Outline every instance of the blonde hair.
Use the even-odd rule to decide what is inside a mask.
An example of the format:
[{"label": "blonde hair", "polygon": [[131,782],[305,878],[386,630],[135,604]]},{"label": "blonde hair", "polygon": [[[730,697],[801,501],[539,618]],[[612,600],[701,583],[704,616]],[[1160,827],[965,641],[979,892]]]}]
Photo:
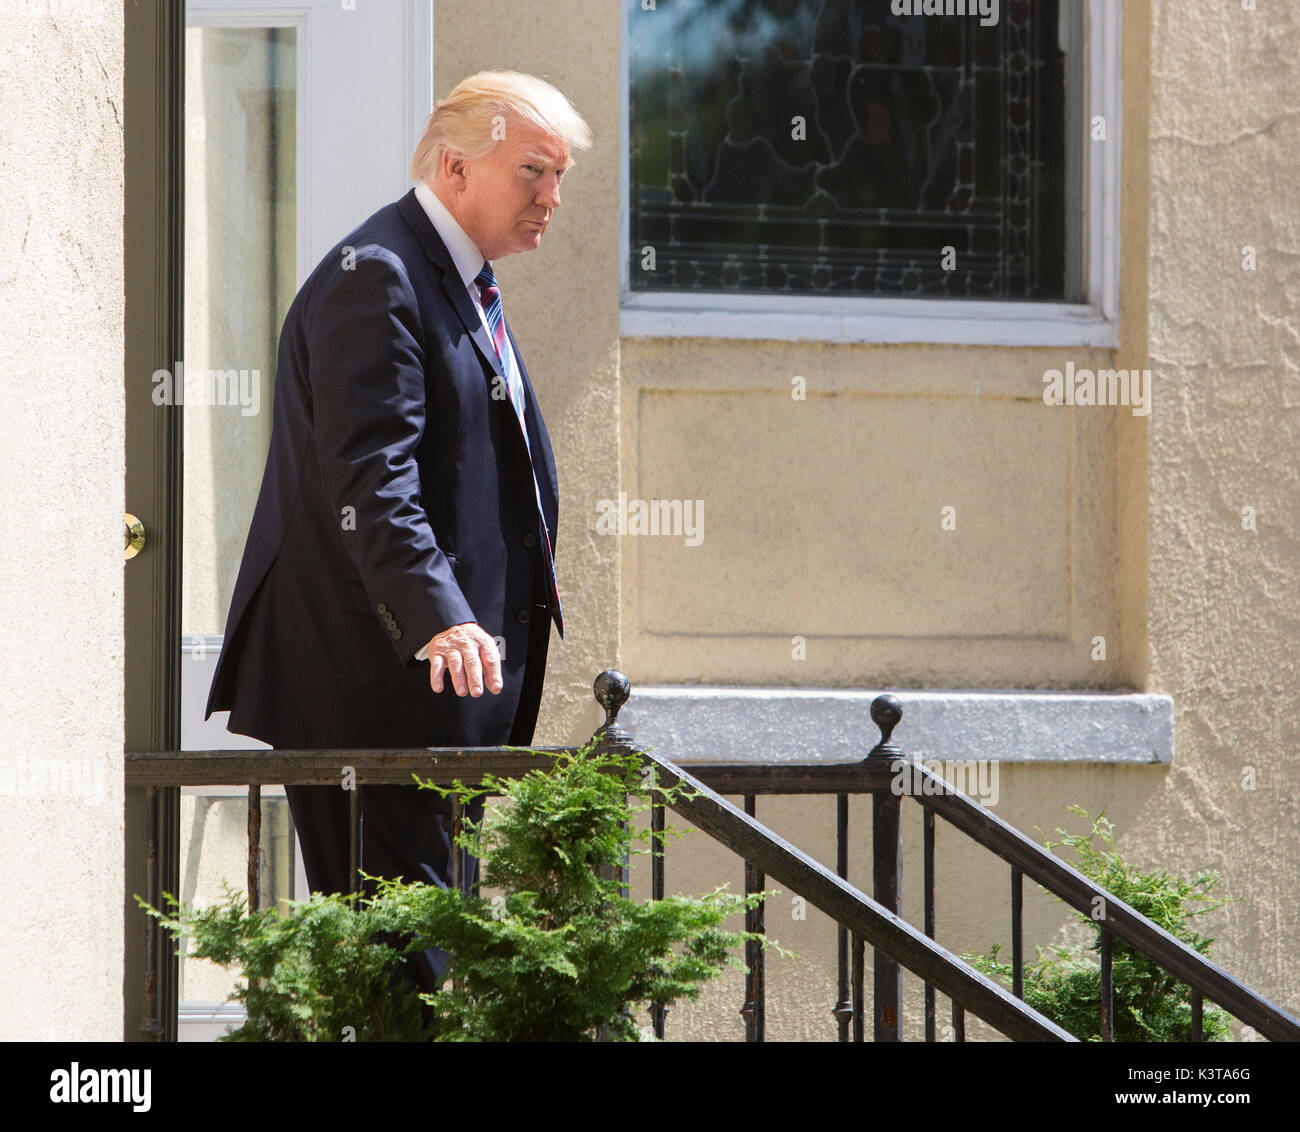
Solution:
[{"label": "blonde hair", "polygon": [[435,104],[411,163],[411,176],[417,180],[433,177],[444,149],[456,150],[472,160],[486,155],[495,145],[493,130],[498,116],[512,115],[564,140],[571,149],[586,150],[592,142],[590,129],[566,96],[549,83],[535,76],[512,71],[483,71],[470,76],[458,84],[448,96]]}]

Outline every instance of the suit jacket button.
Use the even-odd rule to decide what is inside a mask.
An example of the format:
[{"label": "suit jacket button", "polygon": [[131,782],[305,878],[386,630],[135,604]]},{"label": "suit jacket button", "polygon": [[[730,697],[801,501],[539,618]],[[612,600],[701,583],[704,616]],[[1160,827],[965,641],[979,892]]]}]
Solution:
[{"label": "suit jacket button", "polygon": [[379,603],[377,606],[377,611],[381,614],[388,614],[388,608],[385,603]]},{"label": "suit jacket button", "polygon": [[523,544],[527,547],[531,548],[537,545],[537,536],[531,532],[523,534]]},{"label": "suit jacket button", "polygon": [[522,624],[528,622],[530,617],[530,611],[526,609],[521,609],[517,611],[516,617],[518,622]]},{"label": "suit jacket button", "polygon": [[396,641],[401,639],[403,634],[401,630],[397,629],[392,629],[390,632],[392,639]]}]

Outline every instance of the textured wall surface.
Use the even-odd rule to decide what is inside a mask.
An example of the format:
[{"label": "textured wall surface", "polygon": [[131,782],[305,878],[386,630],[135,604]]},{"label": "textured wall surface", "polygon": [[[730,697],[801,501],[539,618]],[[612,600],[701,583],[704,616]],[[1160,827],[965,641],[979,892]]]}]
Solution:
[{"label": "textured wall surface", "polygon": [[[1299,748],[1296,703],[1300,695],[1300,546],[1300,463],[1300,315],[1299,71],[1293,47],[1300,33],[1300,6],[1261,0],[1253,13],[1236,4],[1128,3],[1125,16],[1125,126],[1121,352],[1154,370],[1153,411],[1145,421],[1119,415],[1112,466],[1092,469],[1099,489],[1113,491],[1117,554],[1116,594],[1126,683],[1175,700],[1175,755],[1172,768],[1011,766],[1002,768],[997,815],[1025,831],[1081,828],[1063,809],[1074,802],[1115,822],[1118,848],[1133,863],[1190,878],[1208,868],[1222,874],[1218,893],[1236,901],[1196,923],[1215,942],[1212,955],[1229,972],[1294,1013],[1300,1012],[1300,897],[1300,791],[1288,770]],[[774,903],[768,921],[770,932],[805,958],[769,964],[772,1037],[832,1036],[829,1015],[809,1021],[833,1002],[833,932],[816,913],[799,922]],[[941,831],[939,841],[938,940],[954,951],[1008,941],[1008,870]],[[759,816],[823,860],[832,859],[831,804],[793,801],[759,806]],[[669,869],[669,889],[699,890],[725,880],[738,889],[742,873],[695,833]],[[679,1036],[740,1035],[733,1011],[742,1000],[739,979],[675,1015]],[[1060,907],[1026,886],[1026,941],[1045,944],[1074,938]],[[919,923],[920,820],[904,806],[904,914]],[[868,878],[869,808],[854,804],[852,876]],[[920,987],[905,983],[905,1021],[919,1039]],[[909,373],[920,366],[907,348],[893,351]],[[1242,270],[1247,245],[1255,250],[1257,271]],[[895,738],[907,745],[906,719]]]},{"label": "textured wall surface", "polygon": [[[863,345],[743,340],[634,338],[622,345],[623,489],[631,499],[703,500],[702,542],[655,535],[623,539],[624,661],[641,681],[849,687],[1132,687],[1134,659],[1122,649],[1116,599],[1116,418],[1112,409],[1049,407],[1042,402],[1042,372],[1071,360],[1081,367],[1127,366],[1141,347],[1128,342],[1119,351]],[[1090,640],[1099,634],[1109,642],[1105,661],[1095,661]],[[795,376],[807,380],[807,400],[791,397]],[[943,529],[944,508],[955,508],[956,529]]]},{"label": "textured wall surface", "polygon": [[546,693],[535,737],[539,744],[570,743],[590,735],[601,717],[590,692],[594,674],[615,664],[620,613],[617,540],[596,538],[590,518],[593,499],[617,495],[619,468],[618,211],[620,6],[612,3],[551,6],[540,19],[532,6],[521,5],[513,19],[501,7],[458,0],[438,0],[434,9],[434,97],[442,98],[467,75],[485,69],[513,69],[535,74],[554,84],[570,98],[593,132],[592,149],[571,154],[576,163],[564,179],[561,202],[540,249],[504,259],[498,271],[506,313],[525,360],[553,444],[560,490],[556,554],[557,579],[565,614],[565,641],[552,629]]},{"label": "textured wall surface", "polygon": [[[1221,869],[1232,895],[1250,898],[1227,913],[1215,948],[1242,978],[1299,1011],[1300,797],[1293,768],[1299,748],[1300,640],[1300,315],[1300,68],[1294,47],[1300,34],[1300,5],[1262,0],[1253,13],[1236,4],[1190,5],[1162,1],[1153,5],[1150,213],[1150,354],[1156,381],[1151,426],[1149,522],[1149,613],[1151,685],[1175,697],[1177,753],[1172,774],[1141,813],[1143,851],[1164,863]],[[1254,247],[1258,270],[1243,271],[1243,247]],[[1242,527],[1252,508],[1255,530]],[[1244,788],[1252,767],[1256,789]]]},{"label": "textured wall surface", "polygon": [[[1053,652],[1017,641],[990,647],[963,641],[963,605],[932,560],[914,578],[916,611],[954,639],[938,647],[860,642],[803,670],[810,685],[1129,686],[1175,698],[1173,767],[1004,766],[996,813],[1026,832],[1068,823],[1067,804],[1108,811],[1127,858],[1188,876],[1213,867],[1236,902],[1204,923],[1222,966],[1296,1012],[1300,792],[1286,772],[1297,751],[1298,509],[1300,154],[1300,7],[1280,0],[1202,5],[1136,0],[1125,5],[1125,101],[1121,365],[1150,365],[1156,378],[1152,416],[1076,421],[1067,460],[1045,427],[1014,424],[1057,351],[827,346],[807,353],[845,409],[802,436],[776,504],[793,514],[818,486],[841,522],[833,545],[851,547],[890,517],[802,456],[818,438],[849,451],[869,417],[864,393],[891,400],[892,423],[878,446],[923,436],[936,404],[977,373],[993,419],[986,430],[973,412],[941,438],[964,478],[1039,470],[1050,509],[1062,475],[1072,475],[1073,544],[1045,513],[1032,518],[1053,563],[1073,548],[1075,635]],[[7,13],[0,23],[0,152],[0,297],[12,395],[0,422],[0,497],[11,520],[0,554],[2,815],[4,888],[31,928],[0,941],[0,1038],[119,1037],[121,946],[122,604],[117,519],[122,510],[121,14],[91,5],[95,21]],[[747,443],[784,433],[763,394],[808,367],[784,345],[618,340],[619,17],[617,4],[561,6],[540,20],[461,0],[439,0],[435,10],[435,94],[474,70],[508,66],[547,76],[571,96],[592,127],[596,143],[566,179],[564,201],[543,249],[502,264],[503,294],[554,440],[561,483],[558,564],[570,635],[553,647],[538,743],[582,740],[598,722],[589,680],[612,663],[638,681],[796,683],[774,653],[660,631],[697,580],[734,603],[691,612],[724,626],[748,605],[781,604],[789,570],[737,575],[750,529],[744,509]],[[691,496],[682,468],[735,487],[729,511],[736,533],[695,582],[682,561],[595,532],[595,502],[626,492]],[[768,931],[800,957],[769,964],[771,1037],[831,1040],[835,930],[818,912],[798,919],[785,892],[769,905]],[[1008,941],[1008,868],[940,830],[939,941],[956,950]],[[742,886],[740,863],[699,833],[669,848],[669,891]],[[823,798],[759,803],[759,818],[823,861],[833,860],[833,803]],[[669,1017],[673,1036],[740,1037],[738,978],[730,978]],[[1071,938],[1062,907],[1026,885],[1026,939],[1031,945]],[[1059,623],[1036,574],[1002,570],[1028,628]],[[904,806],[904,914],[919,921],[920,827],[916,806]],[[1116,637],[1103,673],[1067,652],[1091,609]],[[918,550],[903,543],[875,561],[896,602],[908,599],[903,569]],[[854,802],[850,877],[866,878],[870,807]],[[904,466],[877,491],[921,500],[927,481]],[[920,988],[907,982],[905,1021],[917,1037]],[[805,592],[801,616],[822,624],[829,609]],[[633,887],[644,895],[647,871],[637,862]],[[1241,269],[1248,244],[1258,269]],[[702,429],[713,452],[689,440]]]},{"label": "textured wall surface", "polygon": [[[1124,7],[1120,341],[1117,351],[803,344],[677,339],[616,339],[617,21],[530,26],[526,37],[458,2],[438,5],[436,91],[478,66],[502,65],[558,75],[597,131],[597,150],[580,164],[549,249],[508,262],[529,308],[512,316],[548,412],[562,483],[560,564],[569,574],[576,634],[553,654],[538,742],[575,742],[591,731],[582,709],[591,673],[613,660],[637,682],[907,688],[1132,688],[1175,698],[1173,766],[1003,766],[996,814],[1027,833],[1081,828],[1065,807],[1076,803],[1115,822],[1118,848],[1136,864],[1192,877],[1205,868],[1222,872],[1220,893],[1241,901],[1204,918],[1217,960],[1237,977],[1297,1012],[1297,787],[1282,774],[1297,748],[1297,372],[1298,103],[1300,6],[1261,0],[1254,14],[1234,2],[1194,6],[1131,0]],[[835,931],[816,910],[795,919],[786,893],[769,907],[768,930],[801,957],[768,965],[771,1037],[833,1039]],[[938,939],[955,951],[1009,942],[1009,869],[948,830],[939,833]],[[1066,363],[1153,369],[1155,406],[1149,418],[1118,410],[1058,410],[1019,420],[1041,397],[1043,370]],[[601,497],[696,498],[708,484],[702,547],[594,535],[594,506]],[[979,552],[947,559],[906,529],[911,513],[938,505],[945,481],[967,486]],[[740,863],[698,832],[669,848],[668,891],[743,885]],[[759,818],[820,859],[833,862],[833,801],[759,801]],[[704,1039],[743,1036],[738,976],[670,1015],[670,1034]],[[1030,947],[1076,938],[1062,906],[1026,885],[1026,939]],[[920,922],[920,823],[916,806],[904,805],[904,914]],[[1014,606],[1017,634],[982,639],[985,582]],[[851,877],[868,884],[869,805],[853,803]],[[808,660],[790,664],[791,610],[810,626]],[[810,420],[788,416],[791,376],[808,378]],[[1004,477],[1031,491],[1005,516],[990,485]],[[919,1037],[920,987],[905,982],[905,1021]],[[1107,663],[1094,663],[1085,651],[1094,632],[1107,635]],[[1240,271],[1244,244],[1257,246],[1258,272]],[[772,515],[801,537],[774,543]],[[1256,508],[1258,530],[1242,531],[1242,507]],[[636,864],[635,891],[648,893],[647,870]],[[872,637],[870,623],[893,625],[897,636]],[[1255,767],[1257,789],[1242,789],[1246,767]],[[1036,554],[1044,570],[1025,570],[1025,553]],[[989,539],[993,522],[1017,538]]]},{"label": "textured wall surface", "polygon": [[105,4],[47,16],[38,5],[8,5],[0,17],[0,202],[0,320],[6,357],[5,404],[0,416],[0,505],[8,519],[0,550],[0,685],[4,686],[0,713],[0,877],[12,922],[23,926],[0,937],[0,1040],[120,1039],[122,1028],[122,761],[123,739],[122,552],[123,474],[122,117],[123,34],[121,7]]}]

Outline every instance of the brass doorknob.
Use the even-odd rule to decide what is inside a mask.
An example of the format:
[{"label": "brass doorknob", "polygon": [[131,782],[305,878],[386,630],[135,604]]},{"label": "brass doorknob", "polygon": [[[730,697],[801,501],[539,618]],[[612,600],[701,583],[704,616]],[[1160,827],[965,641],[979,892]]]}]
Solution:
[{"label": "brass doorknob", "polygon": [[144,526],[137,517],[129,513],[124,513],[124,559],[128,560],[139,554],[146,542],[146,534]]}]

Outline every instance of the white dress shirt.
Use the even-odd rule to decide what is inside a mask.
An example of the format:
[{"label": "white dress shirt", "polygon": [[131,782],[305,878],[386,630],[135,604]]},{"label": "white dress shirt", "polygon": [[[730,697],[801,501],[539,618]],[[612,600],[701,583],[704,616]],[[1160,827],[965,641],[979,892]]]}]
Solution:
[{"label": "white dress shirt", "polygon": [[[482,304],[480,290],[476,280],[486,261],[480,250],[425,181],[421,180],[414,188],[415,195],[446,246],[490,340],[491,332]],[[508,336],[505,337],[504,349],[509,351],[514,373],[521,372]],[[427,660],[427,643],[414,655],[417,660]]]}]

